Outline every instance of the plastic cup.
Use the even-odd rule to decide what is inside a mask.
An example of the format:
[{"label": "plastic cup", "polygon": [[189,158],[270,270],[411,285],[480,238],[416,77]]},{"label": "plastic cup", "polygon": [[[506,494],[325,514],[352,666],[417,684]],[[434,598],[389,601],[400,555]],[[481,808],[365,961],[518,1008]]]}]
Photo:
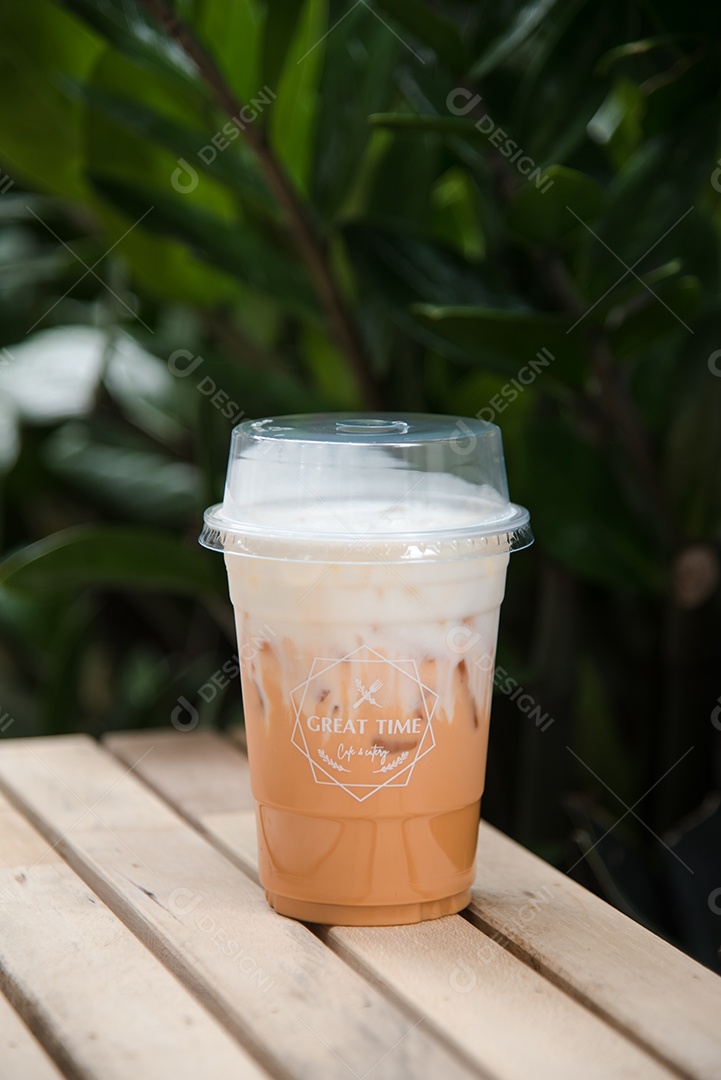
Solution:
[{"label": "plastic cup", "polygon": [[201,543],[224,553],[237,626],[251,783],[256,805],[260,875],[269,903],[279,913],[312,922],[357,925],[412,923],[457,912],[469,903],[484,781],[497,628],[509,553],[532,543],[528,511],[509,502],[500,429],[483,421],[451,417],[381,414],[372,418],[341,414],[273,418],[242,423],[233,432],[224,501],[206,512]]}]

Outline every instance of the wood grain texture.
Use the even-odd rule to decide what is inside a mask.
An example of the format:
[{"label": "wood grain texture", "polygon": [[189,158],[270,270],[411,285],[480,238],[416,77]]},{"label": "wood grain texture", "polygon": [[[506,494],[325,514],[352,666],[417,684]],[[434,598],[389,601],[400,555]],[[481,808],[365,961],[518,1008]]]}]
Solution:
[{"label": "wood grain texture", "polygon": [[[390,928],[333,928],[322,931],[322,938],[347,961],[395,997],[429,1018],[429,1023],[479,1065],[500,1077],[575,1077],[582,1061],[584,1077],[667,1077],[678,1074],[665,1068],[505,949],[502,942],[492,941],[462,917],[451,917],[417,926]],[[158,757],[147,756],[138,767],[139,773],[230,854],[242,866],[258,874],[254,815],[235,811],[220,812],[212,785],[214,759],[228,767],[239,755],[229,757],[226,742],[218,735],[204,739],[204,775],[186,778],[193,810],[184,798],[185,786],[176,782],[165,790],[163,780],[166,770]],[[105,742],[124,761],[138,760],[150,743],[153,735],[112,735]],[[184,736],[176,736],[173,759],[184,777],[192,768],[193,748]],[[554,900],[551,889],[540,890],[532,904],[523,885],[515,894],[516,911],[525,904],[533,912]],[[236,770],[237,784],[248,783],[244,762]],[[184,752],[188,762],[181,766],[179,760]]]},{"label": "wood grain texture", "polygon": [[[594,895],[487,824],[480,831],[477,878],[470,912],[474,922],[550,978],[628,1034],[655,1048],[660,1057],[683,1073],[701,1080],[717,1080],[721,1075],[721,978]],[[528,895],[551,894],[550,902],[530,906]]]},{"label": "wood grain texture", "polygon": [[[6,1080],[62,1080],[62,1075],[50,1058],[4,995],[0,993],[0,1075]],[[0,906],[0,917],[3,910]]]},{"label": "wood grain texture", "polygon": [[[0,886],[2,929],[0,936],[0,987],[67,1076],[100,1080],[155,1080],[163,1076],[195,1080],[200,1076],[223,1080],[231,1076],[244,1080],[260,1080],[265,1075],[208,1012],[170,974],[70,868],[40,834],[0,794]],[[25,1047],[25,1063],[16,1070],[18,1058],[0,1058],[0,1076],[5,1080],[38,1080],[45,1075],[56,1076],[36,1055],[34,1066]]]},{"label": "wood grain texture", "polygon": [[[187,733],[164,729],[120,734],[116,737],[123,748],[122,757],[129,765],[143,757],[150,746],[154,748],[145,761],[144,779],[156,790],[163,793],[164,799],[176,807],[182,802],[184,814],[197,820],[207,813],[254,810],[254,802],[251,792],[247,758],[236,745],[211,731],[199,730]],[[113,750],[116,736],[109,733],[102,744]],[[218,754],[219,745],[223,747],[224,753]]]},{"label": "wood grain texture", "polygon": [[266,904],[262,890],[93,740],[74,736],[16,741],[0,746],[0,784],[79,874],[137,936],[206,1004],[216,1017],[272,1071],[284,1077],[348,1080],[349,1073],[361,1077],[372,1072],[373,1080],[405,1080],[409,1077],[439,1076],[453,1080],[479,1075],[424,1030],[423,1019],[395,1006],[323,944],[303,925],[276,915]]},{"label": "wood grain texture", "polygon": [[[231,739],[211,731],[176,732],[162,729],[139,732],[110,733],[103,738],[103,745],[127,765],[140,762],[135,771],[139,777],[220,850],[227,853],[226,837],[233,838],[238,826],[238,812],[254,812],[254,802],[250,788],[250,776],[247,757],[241,748],[236,728]],[[236,862],[240,856],[243,870],[258,881],[256,855],[243,863],[240,851],[234,850]],[[254,838],[255,822],[244,817],[245,826]]]}]

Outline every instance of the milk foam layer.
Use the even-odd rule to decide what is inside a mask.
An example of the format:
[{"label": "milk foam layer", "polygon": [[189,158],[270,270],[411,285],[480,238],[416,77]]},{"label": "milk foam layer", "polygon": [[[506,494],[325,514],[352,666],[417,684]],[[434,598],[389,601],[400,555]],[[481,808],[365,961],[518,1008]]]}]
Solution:
[{"label": "milk foam layer", "polygon": [[[456,482],[443,492],[444,498],[433,497],[426,478],[422,478],[416,491],[405,498],[390,489],[386,496],[362,499],[346,499],[338,492],[281,499],[274,497],[260,504],[243,506],[242,515],[247,522],[262,525],[273,531],[307,534],[379,535],[403,533],[413,535],[442,531],[453,531],[504,520],[508,515],[508,506],[492,488],[474,489],[473,485]],[[379,487],[383,489],[382,477],[386,474],[378,474]]]},{"label": "milk foam layer", "polygon": [[[355,555],[364,555],[366,562],[351,562],[342,558],[332,560],[333,548],[320,540],[314,546],[316,558],[306,562],[292,556],[300,542],[285,542],[282,548],[272,544],[273,556],[269,558],[226,554],[232,601],[236,606],[261,613],[269,620],[275,618],[292,623],[353,624],[359,631],[386,623],[409,624],[408,633],[414,634],[422,624],[442,621],[459,622],[467,616],[499,607],[503,597],[509,553],[465,559],[395,563],[384,559],[389,547],[369,541],[359,542]],[[287,551],[288,558],[279,557],[278,551]]]},{"label": "milk foam layer", "polygon": [[[393,565],[376,559],[368,563],[311,563],[226,555],[230,593],[236,613],[240,640],[250,642],[271,636],[271,646],[284,654],[283,641],[302,641],[303,652],[310,657],[339,657],[363,645],[369,645],[386,657],[436,661],[441,684],[435,689],[448,704],[447,714],[452,716],[452,680],[454,667],[465,659],[471,686],[478,699],[485,699],[497,638],[499,611],[504,594],[508,553],[478,558]],[[286,699],[294,687],[297,674],[281,663],[277,670]],[[251,663],[253,677],[263,682],[264,674]]]}]

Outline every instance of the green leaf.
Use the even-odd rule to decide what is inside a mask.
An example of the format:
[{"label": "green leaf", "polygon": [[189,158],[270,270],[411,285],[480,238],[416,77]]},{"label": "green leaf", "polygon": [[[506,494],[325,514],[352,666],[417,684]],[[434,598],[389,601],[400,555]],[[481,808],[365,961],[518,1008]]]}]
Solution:
[{"label": "green leaf", "polygon": [[504,118],[517,143],[537,161],[578,164],[578,155],[586,155],[588,148],[587,124],[603,100],[607,87],[602,80],[590,76],[600,54],[618,41],[617,19],[606,5],[594,5],[585,0],[567,0],[554,9],[552,18],[543,23],[541,30],[515,60],[512,96],[504,110]]},{"label": "green leaf", "polygon": [[[203,416],[222,417],[226,429],[221,431],[222,439],[214,465],[220,466],[225,456],[229,425],[247,416],[317,411],[319,407],[325,407],[325,402],[318,399],[318,391],[299,373],[289,370],[272,355],[264,355],[261,347],[253,363],[239,364],[235,354],[203,348],[204,364],[197,369],[198,381],[187,379],[205,400],[200,406]],[[232,399],[227,408],[234,407],[235,416],[230,417],[211,404],[212,397],[219,388]],[[253,345],[249,343],[242,346],[252,355]],[[315,329],[314,324],[305,323],[302,330]],[[239,319],[242,333],[246,325]]]},{"label": "green leaf", "polygon": [[185,525],[201,504],[200,476],[197,467],[153,450],[138,439],[128,438],[111,428],[72,422],[58,429],[43,446],[42,455],[50,472],[84,495],[92,504],[131,521],[164,526]]},{"label": "green leaf", "polygon": [[104,91],[96,86],[80,87],[75,90],[93,111],[108,118],[153,146],[160,146],[182,159],[178,164],[178,182],[181,186],[187,184],[189,189],[198,181],[191,171],[204,173],[234,190],[251,204],[266,211],[275,210],[276,205],[259,170],[248,154],[238,154],[239,146],[233,147],[231,153],[224,152],[240,134],[238,128],[230,122],[221,126],[221,141],[227,145],[222,149],[210,143],[210,133],[188,127],[164,116],[144,103]]},{"label": "green leaf", "polygon": [[292,42],[280,81],[272,90],[276,90],[276,97],[269,115],[270,142],[275,153],[300,192],[306,195],[310,187],[314,161],[315,135],[318,119],[318,94],[326,42],[327,18],[327,0],[307,0],[299,17],[299,29]]},{"label": "green leaf", "polygon": [[[530,385],[509,382],[508,371],[495,370],[493,363],[483,363],[470,370],[439,403],[442,411],[452,415],[473,416],[492,421],[501,427],[503,435],[503,450],[508,474],[512,479],[514,498],[521,501],[527,497],[527,484],[524,480],[526,465],[525,443],[529,424],[538,406],[544,379],[552,370],[552,365],[539,371],[539,378]],[[511,378],[515,378],[524,364],[519,362]]]},{"label": "green leaf", "polygon": [[16,181],[25,180],[30,187],[77,199],[83,198],[88,194],[81,170],[82,148],[82,108],[78,103],[69,101],[58,85],[58,73],[78,81],[85,78],[104,47],[99,39],[49,0],[33,0],[33,3],[0,4],[0,130],[2,134],[2,166]]},{"label": "green leaf", "polygon": [[483,143],[486,141],[473,122],[462,117],[435,115],[419,115],[411,113],[375,113],[368,116],[368,122],[375,127],[384,128],[395,131],[413,131],[421,133],[429,132],[444,135],[457,135]]},{"label": "green leaf", "polygon": [[247,225],[224,221],[202,210],[190,206],[157,190],[153,191],[98,175],[91,175],[90,180],[99,193],[133,222],[142,218],[142,227],[162,235],[173,237],[189,247],[201,259],[235,276],[243,282],[278,299],[300,315],[314,315],[316,311],[315,297],[300,267],[294,266],[290,258],[277,253],[267,240],[253,234]]},{"label": "green leaf", "polygon": [[[569,336],[572,321],[570,316],[476,307],[441,307],[430,305],[414,305],[411,310],[418,323],[429,331],[433,340],[450,344],[456,354],[512,377],[517,376],[520,369],[535,361],[543,369],[539,388],[557,394],[561,387],[581,388],[585,382],[587,365],[584,338]],[[549,352],[553,358],[550,362],[546,359]]]},{"label": "green leaf", "polygon": [[431,193],[433,233],[443,242],[452,244],[462,255],[471,260],[478,260],[486,254],[486,242],[481,222],[480,197],[477,188],[465,169],[455,166],[449,169],[434,185]]},{"label": "green leaf", "polygon": [[[597,237],[589,234],[583,266],[588,278],[581,286],[590,298],[595,299],[621,277],[626,266],[632,266],[636,273],[647,272],[653,265],[680,258],[687,272],[696,274],[710,290],[717,290],[718,258],[717,241],[708,226],[708,219],[700,206],[696,207],[701,185],[708,188],[712,157],[701,156],[698,131],[690,131],[691,145],[684,140],[646,139],[607,188],[608,207],[594,227]],[[688,166],[678,170],[678,160],[688,161]],[[704,128],[703,142],[708,135]]]},{"label": "green leaf", "polygon": [[584,173],[558,165],[552,165],[544,171],[544,183],[541,189],[532,184],[525,185],[515,197],[508,210],[508,226],[518,235],[529,242],[543,245],[556,243],[580,225],[571,210],[586,222],[592,222],[602,211],[605,205],[604,191],[596,181]]},{"label": "green leaf", "polygon": [[368,217],[387,219],[396,226],[406,222],[420,227],[427,224],[431,211],[430,202],[431,190],[439,172],[441,149],[439,138],[431,134],[417,134],[406,132],[397,132],[390,136],[383,152],[376,162],[365,198],[365,211]]},{"label": "green leaf", "polygon": [[215,597],[224,594],[222,567],[210,554],[185,546],[170,535],[141,529],[81,526],[61,531],[17,551],[0,562],[0,583],[21,589],[40,590],[63,590],[94,586],[110,588],[142,588],[154,591]]},{"label": "green leaf", "polygon": [[[453,73],[462,74],[467,70],[469,60],[466,46],[458,28],[422,0],[378,0],[378,6],[393,17],[395,21],[430,48]],[[401,33],[401,39],[408,52],[417,55],[409,42],[405,40]]]},{"label": "green leaf", "polygon": [[[149,140],[86,104],[85,111],[85,174],[98,173],[109,179],[178,194],[189,208],[199,208],[225,219],[237,216],[237,200],[227,187],[208,176],[193,172],[188,186],[186,169],[181,170],[177,155],[158,142]],[[105,227],[108,248],[112,245],[129,265],[135,281],[154,298],[171,298],[209,307],[234,302],[240,290],[238,283],[228,274],[212,270],[181,244],[139,228],[127,228],[133,223],[90,189],[93,208]],[[87,92],[125,98],[142,108],[151,109],[170,124],[212,131],[217,123],[214,115],[208,120],[202,99],[187,88],[170,84],[155,73],[137,68],[127,59],[108,47],[96,64],[91,76],[86,82]]]},{"label": "green leaf", "polygon": [[304,328],[301,340],[302,353],[305,364],[312,376],[318,391],[327,402],[330,409],[347,410],[359,409],[360,405],[357,385],[343,357],[327,336],[314,327]]},{"label": "green leaf", "polygon": [[354,203],[354,193],[362,184],[369,154],[367,150],[372,133],[366,117],[385,106],[392,91],[396,59],[401,46],[398,41],[363,3],[349,9],[347,15],[337,24],[324,43],[325,55],[317,101],[316,151],[311,186],[311,201],[325,220],[332,220]]},{"label": "green leaf", "polygon": [[595,142],[606,147],[615,166],[621,168],[639,145],[643,136],[642,121],[645,110],[644,97],[639,87],[628,79],[619,79],[614,85],[587,125],[588,136]]},{"label": "green leaf", "polygon": [[533,0],[516,11],[510,24],[487,46],[471,68],[470,79],[480,79],[495,69],[517,50],[528,41],[556,5],[557,0]]},{"label": "green leaf", "polygon": [[263,32],[261,55],[261,83],[274,88],[279,85],[282,73],[293,39],[298,27],[302,6],[297,0],[274,0],[267,5],[266,17]]},{"label": "green leaf", "polygon": [[192,85],[199,86],[194,66],[179,45],[169,38],[142,10],[142,5],[125,3],[120,0],[106,0],[101,4],[94,0],[56,0],[57,4],[70,12],[85,23],[117,50],[137,64],[185,86]]},{"label": "green leaf", "polygon": [[420,301],[440,305],[462,304],[510,307],[519,304],[504,283],[500,274],[463,258],[449,246],[434,242],[416,231],[406,228],[391,227],[370,221],[357,221],[348,224],[344,230],[344,237],[353,263],[359,270],[368,289],[372,289],[383,304],[397,312],[406,312],[409,305]]},{"label": "green leaf", "polygon": [[195,0],[195,12],[190,24],[202,42],[207,43],[212,56],[229,85],[242,102],[246,103],[262,89],[260,62],[263,22],[259,6],[254,0],[236,0],[229,4],[227,0]]}]

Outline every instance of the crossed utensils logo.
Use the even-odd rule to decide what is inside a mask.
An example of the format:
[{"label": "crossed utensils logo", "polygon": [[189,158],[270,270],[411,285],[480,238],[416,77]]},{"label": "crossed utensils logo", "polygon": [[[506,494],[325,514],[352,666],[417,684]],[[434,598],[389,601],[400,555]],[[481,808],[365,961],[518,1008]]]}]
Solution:
[{"label": "crossed utensils logo", "polygon": [[355,679],[355,683],[356,687],[361,694],[359,700],[354,703],[353,708],[357,709],[366,701],[373,706],[380,707],[380,705],[375,699],[373,695],[383,686],[383,682],[379,680],[374,681],[367,689],[360,679]]}]

